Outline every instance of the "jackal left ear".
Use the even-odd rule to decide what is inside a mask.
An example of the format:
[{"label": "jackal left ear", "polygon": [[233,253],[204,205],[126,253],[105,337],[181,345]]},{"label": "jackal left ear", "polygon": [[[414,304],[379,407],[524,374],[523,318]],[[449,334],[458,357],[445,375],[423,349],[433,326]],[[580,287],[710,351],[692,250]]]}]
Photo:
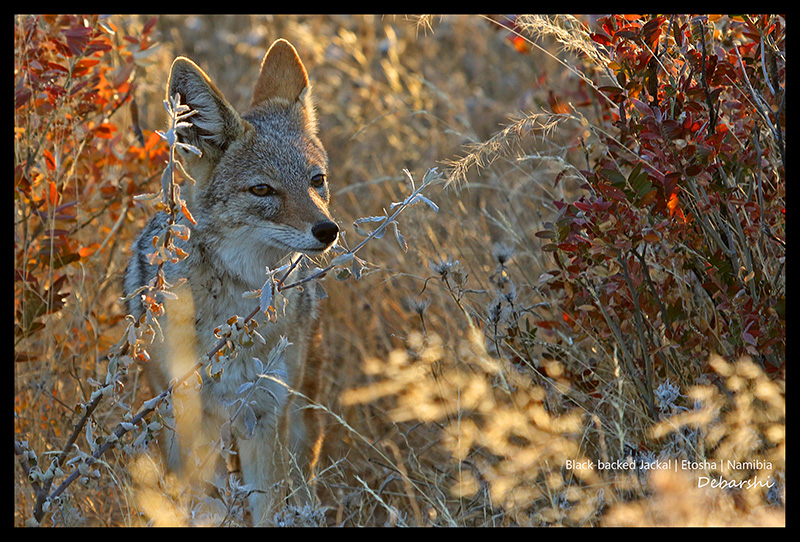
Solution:
[{"label": "jackal left ear", "polygon": [[179,135],[182,140],[201,149],[204,161],[215,161],[231,142],[241,137],[245,130],[245,126],[237,113],[202,69],[186,57],[178,57],[173,63],[171,70],[167,93],[167,100],[176,94],[180,95],[181,102],[188,105],[195,113],[190,119],[190,127],[179,129]]},{"label": "jackal left ear", "polygon": [[263,59],[251,106],[278,99],[286,101],[291,105],[299,101],[304,107],[309,120],[313,121],[313,105],[311,101],[309,79],[305,68],[295,48],[286,39],[278,39],[271,46]]}]

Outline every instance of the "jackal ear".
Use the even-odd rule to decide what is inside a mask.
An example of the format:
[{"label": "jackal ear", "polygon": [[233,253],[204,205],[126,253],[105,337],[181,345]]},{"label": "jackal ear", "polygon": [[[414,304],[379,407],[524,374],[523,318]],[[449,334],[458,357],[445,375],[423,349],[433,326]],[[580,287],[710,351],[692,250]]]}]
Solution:
[{"label": "jackal ear", "polygon": [[309,81],[306,70],[295,48],[286,39],[278,39],[271,46],[263,59],[252,102],[253,106],[276,98],[286,100],[291,104],[298,100],[305,100],[308,93]]},{"label": "jackal ear", "polygon": [[167,99],[179,93],[181,103],[188,105],[195,113],[187,119],[193,126],[180,129],[178,134],[181,140],[197,147],[203,152],[203,158],[215,159],[226,150],[230,143],[242,136],[245,130],[245,125],[238,114],[202,69],[186,57],[177,57],[172,65],[169,82]]}]

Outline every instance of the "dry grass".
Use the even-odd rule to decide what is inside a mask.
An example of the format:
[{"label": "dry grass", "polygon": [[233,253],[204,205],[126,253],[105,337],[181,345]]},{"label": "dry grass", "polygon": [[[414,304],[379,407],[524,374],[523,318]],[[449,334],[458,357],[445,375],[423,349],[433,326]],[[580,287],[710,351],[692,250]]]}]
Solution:
[{"label": "dry grass", "polygon": [[[440,206],[435,216],[424,206],[411,207],[399,220],[410,249],[404,253],[390,237],[368,244],[360,255],[372,265],[360,281],[328,279],[324,329],[330,362],[322,380],[328,394],[321,405],[329,435],[317,487],[322,506],[312,510],[286,510],[284,524],[451,526],[569,525],[781,525],[784,518],[783,498],[785,390],[747,363],[716,362],[715,373],[684,390],[654,427],[612,353],[541,328],[536,334],[525,326],[557,314],[557,300],[547,298],[536,286],[549,265],[535,234],[555,212],[551,201],[575,191],[582,181],[576,165],[585,162],[584,150],[569,144],[582,134],[590,152],[594,141],[587,120],[577,115],[555,115],[548,109],[549,89],[575,86],[583,76],[575,66],[566,20],[549,31],[526,21],[542,48],[522,55],[509,45],[506,33],[487,17],[453,16],[417,19],[400,16],[159,16],[157,28],[160,51],[151,57],[136,96],[140,124],[146,131],[163,128],[163,88],[173,56],[184,54],[202,66],[236,107],[246,107],[263,52],[278,36],[292,40],[308,68],[318,105],[321,136],[331,158],[332,211],[353,242],[352,221],[377,214],[409,193],[403,168],[419,179],[431,166],[452,171],[459,181],[426,194]],[[126,216],[108,261],[94,261],[83,284],[73,280],[74,305],[39,344],[26,346],[50,361],[16,368],[17,431],[40,454],[60,447],[74,424],[73,405],[88,392],[86,378],[104,379],[103,353],[124,331],[118,284],[128,255],[125,249],[150,212],[140,206]],[[142,525],[150,523],[190,524],[192,508],[184,489],[148,466],[149,457],[133,458],[116,448],[98,467],[100,477],[74,486],[46,522],[61,525]],[[770,495],[765,488],[734,491],[697,487],[698,471],[613,472],[564,467],[569,459],[580,463],[623,460],[763,461],[748,473],[779,482]],[[219,524],[238,524],[241,496],[233,489],[217,498]],[[16,468],[15,524],[24,525],[32,507],[30,488]],[[74,357],[65,338],[76,325],[93,341],[93,359]],[[159,390],[147,390],[134,370],[125,386],[124,403],[136,406]],[[118,403],[95,415],[99,432],[111,430],[125,408]],[[591,368],[599,380],[600,399],[584,388],[579,375]],[[120,28],[141,26],[146,17],[120,16],[114,19]],[[520,335],[511,341],[503,334],[513,320]],[[744,476],[740,470],[723,473],[729,480]],[[92,282],[103,276],[98,296]]]}]

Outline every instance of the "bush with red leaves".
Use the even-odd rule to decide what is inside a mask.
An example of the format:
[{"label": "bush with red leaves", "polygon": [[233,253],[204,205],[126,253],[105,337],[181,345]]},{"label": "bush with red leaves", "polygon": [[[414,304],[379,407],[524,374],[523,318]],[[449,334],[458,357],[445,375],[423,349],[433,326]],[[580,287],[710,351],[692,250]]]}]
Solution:
[{"label": "bush with red leaves", "polygon": [[785,372],[785,22],[782,16],[612,16],[600,18],[590,38],[605,52],[617,84],[600,87],[605,123],[598,131],[608,151],[584,172],[586,193],[573,201],[557,201],[558,215],[537,235],[548,240],[544,248],[551,253],[557,266],[547,284],[563,301],[563,321],[578,336],[592,335],[617,352],[621,363],[634,378],[650,411],[654,412],[653,385],[666,377],[690,378],[707,371],[704,364],[712,352],[734,359],[747,354],[773,374]]}]

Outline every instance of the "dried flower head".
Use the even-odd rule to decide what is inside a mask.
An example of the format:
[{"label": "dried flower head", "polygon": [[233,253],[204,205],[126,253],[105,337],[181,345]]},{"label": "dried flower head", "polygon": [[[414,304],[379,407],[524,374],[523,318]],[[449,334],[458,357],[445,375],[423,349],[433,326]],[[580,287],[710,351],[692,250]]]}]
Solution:
[{"label": "dried flower head", "polygon": [[504,266],[513,257],[514,251],[514,247],[503,242],[497,242],[493,244],[492,252],[492,256],[500,265]]},{"label": "dried flower head", "polygon": [[453,260],[451,256],[449,256],[445,259],[444,257],[434,260],[429,261],[429,268],[443,278],[445,277],[459,265],[459,260]]}]

